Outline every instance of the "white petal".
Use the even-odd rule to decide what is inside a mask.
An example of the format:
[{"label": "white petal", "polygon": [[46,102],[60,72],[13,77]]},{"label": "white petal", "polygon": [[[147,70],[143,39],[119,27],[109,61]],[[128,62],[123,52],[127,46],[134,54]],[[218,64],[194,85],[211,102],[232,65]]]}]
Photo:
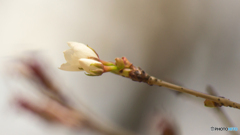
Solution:
[{"label": "white petal", "polygon": [[71,42],[67,42],[68,46],[71,48],[72,48],[77,45],[77,46],[81,45],[85,45],[84,44],[76,42],[75,42],[69,41]]},{"label": "white petal", "polygon": [[72,42],[68,42],[69,47],[70,47],[72,48],[74,52],[74,56],[79,59],[82,58],[86,58],[91,57],[98,58],[98,56],[95,51],[94,51],[86,45],[82,43]]},{"label": "white petal", "polygon": [[66,58],[67,63],[61,65],[60,69],[70,71],[79,71],[79,68],[82,68],[82,66],[79,61],[79,59],[84,58],[92,57],[94,58],[98,58],[98,56],[96,52],[92,49],[84,44],[75,42],[68,42],[68,44],[71,49],[66,50],[62,53],[64,53],[65,60]]},{"label": "white petal", "polygon": [[76,65],[72,65],[68,63],[66,63],[62,64],[59,68],[59,69],[69,71],[81,71],[83,70],[79,69],[80,67]]},{"label": "white petal", "polygon": [[74,64],[74,62],[77,63],[75,62],[79,60],[77,59],[75,59],[73,55],[74,53],[73,49],[70,49],[66,50],[62,53],[64,53],[65,60],[69,63]]},{"label": "white petal", "polygon": [[81,66],[87,73],[93,74],[95,73],[93,73],[89,70],[93,70],[100,69],[94,66],[89,66],[94,63],[98,63],[101,64],[101,63],[95,60],[91,59],[82,58],[78,60],[80,61],[79,62]]}]

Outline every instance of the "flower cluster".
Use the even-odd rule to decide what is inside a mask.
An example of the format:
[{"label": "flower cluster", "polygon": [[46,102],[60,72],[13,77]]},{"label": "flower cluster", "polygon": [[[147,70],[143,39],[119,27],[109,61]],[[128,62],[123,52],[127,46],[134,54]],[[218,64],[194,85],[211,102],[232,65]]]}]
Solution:
[{"label": "flower cluster", "polygon": [[81,43],[73,42],[68,42],[68,46],[71,48],[63,52],[64,54],[64,56],[67,62],[63,64],[59,67],[59,69],[69,71],[81,71],[85,70],[90,75],[101,75],[103,72],[102,65],[103,64],[96,60],[100,58],[99,57],[98,55],[93,49],[86,45]]},{"label": "flower cluster", "polygon": [[105,72],[110,72],[121,75],[127,77],[128,77],[131,70],[131,68],[132,64],[124,57],[115,59],[116,63],[104,61],[99,59],[99,57],[95,50],[84,44],[75,42],[68,42],[69,49],[63,52],[65,58],[67,62],[63,64],[59,67],[59,69],[69,71],[83,71],[83,70],[87,72],[89,76],[97,76],[101,75]]}]

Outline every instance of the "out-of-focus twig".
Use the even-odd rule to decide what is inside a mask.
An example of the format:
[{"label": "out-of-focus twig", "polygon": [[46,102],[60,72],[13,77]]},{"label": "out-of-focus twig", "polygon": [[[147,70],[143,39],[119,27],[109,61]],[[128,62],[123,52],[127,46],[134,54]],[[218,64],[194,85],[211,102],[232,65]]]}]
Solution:
[{"label": "out-of-focus twig", "polygon": [[[235,127],[232,123],[230,119],[227,115],[222,108],[218,107],[213,108],[216,110],[218,115],[220,119],[223,123],[225,126],[230,127]],[[206,89],[207,93],[214,96],[218,96],[217,92],[216,91],[212,86],[208,85]],[[238,132],[234,131],[236,132],[230,132],[230,134],[235,135],[239,135]]]},{"label": "out-of-focus twig", "polygon": [[[33,56],[30,58],[26,59],[22,59],[20,60],[23,65],[24,65],[26,69],[23,69],[26,71],[22,71],[20,72],[24,74],[23,75],[27,74],[22,72],[29,72],[27,78],[29,78],[29,80],[34,81],[36,82],[36,79],[38,80],[37,84],[41,84],[39,85],[43,86],[43,89],[40,89],[43,93],[49,95],[47,96],[55,100],[56,100],[60,103],[66,106],[68,104],[66,99],[63,95],[56,85],[54,85],[52,81],[46,74],[42,68],[40,62],[36,57],[37,56]],[[32,77],[35,78],[35,79],[30,78]],[[45,61],[40,61],[43,62]],[[30,72],[30,77],[29,75]],[[21,68],[20,70],[22,70]]]},{"label": "out-of-focus twig", "polygon": [[[222,106],[210,100],[205,100],[205,102],[204,103],[209,105],[207,106],[211,106],[215,108],[213,109],[218,112],[217,113],[220,119],[225,126],[230,127],[235,127],[232,123],[230,119],[224,111],[223,108],[219,108]],[[210,85],[209,84],[206,88],[207,93],[214,96],[218,96],[218,95],[215,89]],[[230,134],[235,135],[239,135],[239,133],[237,132],[230,132]],[[176,92],[176,95],[183,95],[186,93],[180,93]],[[188,95],[184,95],[190,99],[191,97]],[[193,99],[192,97],[192,100],[196,100],[195,98]],[[175,82],[173,82],[176,84],[179,84]],[[173,81],[172,79],[171,81]]]},{"label": "out-of-focus twig", "polygon": [[102,133],[106,135],[137,135],[131,132],[118,128],[115,129],[109,126],[109,127],[104,124],[98,122],[87,115],[80,111],[78,111],[73,108],[69,108],[52,99],[47,99],[49,100],[45,103],[41,103],[45,105],[40,106],[36,104],[34,104],[27,100],[22,98],[17,98],[17,103],[23,108],[35,114],[41,118],[49,122],[59,123],[71,128],[76,129],[87,128],[96,132]]},{"label": "out-of-focus twig", "polygon": [[[48,99],[45,103],[41,103],[41,105],[32,103],[32,102],[22,98],[17,97],[17,103],[23,108],[34,113],[43,119],[49,122],[54,122],[59,123],[74,129],[87,128],[100,133],[107,135],[137,135],[134,133],[126,130],[119,127],[108,125],[95,119],[94,119],[84,112],[76,109],[70,105],[67,101],[67,99],[61,92],[46,75],[43,68],[41,68],[40,63],[36,58],[32,57],[26,60],[22,60],[21,63],[25,66],[26,70],[23,72],[28,72],[28,75],[29,75],[30,72],[30,76],[25,76],[30,80],[34,80],[34,82],[42,85],[45,89],[41,90],[41,91]],[[35,80],[31,78],[31,77],[35,78]]]},{"label": "out-of-focus twig", "polygon": [[179,135],[180,133],[180,131],[178,125],[175,120],[173,116],[171,116],[171,114],[166,112],[162,110],[161,111],[155,108],[155,109],[147,114],[146,118],[143,123],[142,127],[144,135]]},{"label": "out-of-focus twig", "polygon": [[157,127],[162,129],[162,135],[177,135],[177,133],[175,128],[172,124],[171,125],[167,119],[164,119],[160,121],[157,126],[159,126]]}]

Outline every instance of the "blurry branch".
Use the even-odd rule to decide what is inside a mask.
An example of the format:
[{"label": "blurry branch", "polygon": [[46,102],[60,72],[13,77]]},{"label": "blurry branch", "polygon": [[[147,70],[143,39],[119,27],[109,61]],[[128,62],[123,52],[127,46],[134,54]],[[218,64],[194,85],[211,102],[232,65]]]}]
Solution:
[{"label": "blurry branch", "polygon": [[19,106],[37,115],[43,119],[49,122],[54,122],[62,124],[68,127],[76,129],[87,128],[94,131],[107,135],[136,135],[136,134],[121,128],[117,127],[117,128],[98,121],[97,119],[94,119],[88,115],[88,114],[78,110],[73,107],[68,103],[66,99],[67,99],[45,74],[44,71],[39,64],[40,63],[36,60],[38,59],[31,58],[26,60],[21,61],[25,68],[23,71],[23,69],[19,69],[22,74],[27,78],[32,81],[34,80],[34,82],[39,84],[39,83],[45,88],[40,91],[48,98],[47,101],[40,104],[35,104],[20,97],[17,98],[17,102]]},{"label": "blurry branch", "polygon": [[32,56],[32,58],[26,59],[22,59],[20,60],[24,67],[18,70],[31,81],[34,81],[34,83],[38,84],[41,86],[43,86],[43,89],[40,89],[42,93],[46,94],[46,95],[52,99],[57,101],[62,104],[66,106],[67,105],[67,101],[66,99],[58,89],[53,83],[51,79],[49,79],[49,78],[46,74],[42,68],[40,64],[40,62],[38,62],[37,58],[33,58],[37,56]]},{"label": "blurry branch", "polygon": [[17,103],[23,108],[27,110],[32,112],[37,115],[41,118],[49,122],[53,122],[62,124],[66,126],[74,129],[78,129],[87,128],[96,132],[102,133],[106,135],[135,135],[135,134],[125,130],[118,128],[120,129],[114,129],[103,124],[98,122],[87,115],[80,111],[78,111],[73,108],[67,107],[52,99],[49,99],[45,104],[40,106],[32,103],[31,102],[24,99],[18,98]]},{"label": "blurry branch", "polygon": [[143,82],[152,85],[162,86],[176,91],[189,94],[194,96],[199,97],[206,99],[207,102],[213,102],[215,107],[220,107],[222,106],[231,107],[235,108],[240,109],[240,104],[229,100],[229,99],[223,97],[210,95],[190,89],[177,85],[164,81],[153,76],[149,75],[143,70],[139,67],[134,66],[126,57],[119,58],[115,58],[115,62],[112,62],[101,60],[95,50],[90,47],[85,45],[81,43],[73,42],[68,42],[70,49],[64,51],[64,56],[67,62],[62,64],[59,68],[60,69],[68,71],[86,71],[88,76],[99,76],[103,74],[104,73],[109,72],[125,77],[132,79],[134,81]]},{"label": "blurry branch", "polygon": [[[106,62],[99,59],[95,59],[98,60],[105,66],[103,66],[104,72],[111,72],[118,75],[132,79],[134,81],[143,82],[148,84],[152,86],[153,85],[162,86],[179,92],[189,94],[198,97],[204,98],[207,102],[211,102],[215,104],[213,105],[216,107],[226,106],[224,107],[231,107],[235,108],[240,109],[240,104],[232,101],[224,97],[219,96],[215,96],[207,94],[190,89],[177,85],[164,81],[153,76],[149,75],[143,70],[139,67],[135,67],[133,64],[128,61],[126,57],[121,57],[123,58],[118,58],[114,59],[117,61],[115,63],[111,63],[111,68],[110,70],[106,70],[104,69],[109,69],[108,66],[110,62]],[[206,104],[204,105],[208,107],[208,105]]]},{"label": "blurry branch", "polygon": [[[229,118],[228,118],[226,114],[223,110],[222,108],[216,107],[215,106],[215,110],[219,113],[218,114],[224,124],[229,127],[234,127],[232,123]],[[208,85],[206,89],[209,94],[214,96],[218,96],[217,92],[214,90],[212,86]]]},{"label": "blurry branch", "polygon": [[134,81],[144,82],[150,85],[156,85],[165,87],[179,92],[185,93],[198,97],[200,97],[213,102],[219,107],[224,106],[229,107],[233,107],[239,109],[240,109],[240,104],[235,102],[231,101],[230,100],[223,97],[209,95],[204,93],[193,90],[167,82],[166,82],[155,77],[149,75],[144,71],[140,68],[134,67],[133,65],[132,70],[134,71],[131,71],[129,76],[127,77],[130,78]]},{"label": "blurry branch", "polygon": [[175,120],[174,116],[170,115],[172,114],[168,112],[166,112],[162,107],[160,111],[158,108],[154,108],[154,109],[146,114],[143,122],[141,123],[143,124],[141,130],[143,134],[144,135],[177,135],[181,134],[179,128],[179,126]]},{"label": "blurry branch", "polygon": [[[215,106],[215,110],[216,110],[218,115],[220,119],[223,123],[224,124],[228,127],[235,127],[232,123],[228,116],[227,115],[222,108],[216,107]],[[215,91],[212,86],[208,85],[206,89],[208,94],[215,96],[218,96],[217,91],[216,93],[216,89]],[[230,134],[235,135],[239,135],[238,132],[230,132]]]},{"label": "blurry branch", "polygon": [[[223,124],[227,127],[235,127],[232,123],[231,121],[227,115],[224,111],[223,108],[218,107],[217,104],[209,100],[205,100],[205,102],[204,102],[206,106],[210,107],[214,107],[214,110],[218,113],[216,113],[219,117]],[[217,92],[216,91],[212,86],[208,85],[206,89],[207,93],[214,96],[218,96]],[[230,134],[235,135],[239,135],[238,132],[230,132]],[[177,94],[175,95],[181,95],[185,93],[173,92]],[[195,100],[190,98],[192,97],[189,97],[191,96],[185,95],[186,97],[191,99],[192,100]],[[173,83],[177,84],[176,82]]]},{"label": "blurry branch", "polygon": [[158,123],[157,127],[160,129],[162,129],[162,135],[177,135],[176,128],[176,127],[171,124],[167,119],[163,119]]}]

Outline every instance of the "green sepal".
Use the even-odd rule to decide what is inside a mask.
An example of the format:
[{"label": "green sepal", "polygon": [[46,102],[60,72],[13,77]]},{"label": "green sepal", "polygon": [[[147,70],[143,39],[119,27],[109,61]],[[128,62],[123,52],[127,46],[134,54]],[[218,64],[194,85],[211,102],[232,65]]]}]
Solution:
[{"label": "green sepal", "polygon": [[123,59],[117,58],[114,60],[116,61],[116,65],[118,68],[118,70],[120,70],[124,69],[125,65]]},{"label": "green sepal", "polygon": [[92,66],[103,69],[103,64],[101,63],[102,64],[98,63],[93,63],[89,65]]},{"label": "green sepal", "polygon": [[104,72],[117,72],[118,71],[118,67],[114,65],[112,66],[104,66]]},{"label": "green sepal", "polygon": [[104,72],[104,70],[102,69],[98,69],[94,70],[91,70],[89,71],[95,74],[95,76],[99,76],[103,74]]},{"label": "green sepal", "polygon": [[103,61],[100,60],[101,63],[105,66],[115,66],[115,64],[111,62]]}]

